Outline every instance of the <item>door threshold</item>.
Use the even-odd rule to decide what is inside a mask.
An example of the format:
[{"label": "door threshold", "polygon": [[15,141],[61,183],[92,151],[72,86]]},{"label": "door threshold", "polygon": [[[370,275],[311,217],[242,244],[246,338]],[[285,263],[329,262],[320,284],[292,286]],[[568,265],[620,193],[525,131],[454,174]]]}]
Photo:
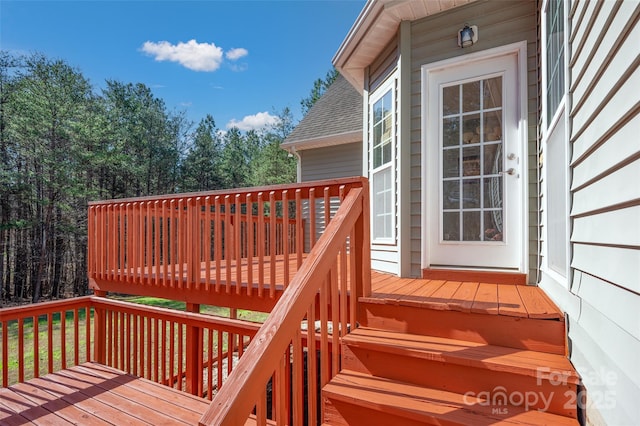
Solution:
[{"label": "door threshold", "polygon": [[474,282],[501,284],[524,285],[528,285],[527,274],[518,272],[474,269],[432,268],[428,268],[422,270],[422,277],[426,279],[455,281]]}]

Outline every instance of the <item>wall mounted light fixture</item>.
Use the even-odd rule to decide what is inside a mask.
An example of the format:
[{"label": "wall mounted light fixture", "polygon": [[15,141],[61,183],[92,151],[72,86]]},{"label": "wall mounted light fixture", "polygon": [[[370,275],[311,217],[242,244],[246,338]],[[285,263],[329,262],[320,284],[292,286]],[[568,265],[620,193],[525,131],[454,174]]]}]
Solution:
[{"label": "wall mounted light fixture", "polygon": [[469,26],[467,23],[464,27],[458,31],[458,46],[462,48],[471,46],[478,41],[478,29],[476,25]]}]

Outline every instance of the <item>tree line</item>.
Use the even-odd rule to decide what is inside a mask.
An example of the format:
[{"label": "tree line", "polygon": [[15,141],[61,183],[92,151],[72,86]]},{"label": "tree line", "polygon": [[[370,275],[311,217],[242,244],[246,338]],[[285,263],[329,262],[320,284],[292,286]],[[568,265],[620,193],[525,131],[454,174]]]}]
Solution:
[{"label": "tree line", "polygon": [[[217,128],[213,117],[209,115],[196,124],[187,119],[184,112],[171,110],[144,84],[107,80],[104,88],[97,90],[80,71],[62,60],[49,58],[41,54],[21,56],[0,50],[0,297],[2,303],[79,295],[88,292],[86,272],[87,235],[87,201],[295,182],[296,163],[279,145],[294,127],[292,113],[286,108],[280,112],[277,124],[262,131],[241,132],[236,127],[224,132]],[[309,98],[301,102],[303,107],[319,95],[314,90]]]}]

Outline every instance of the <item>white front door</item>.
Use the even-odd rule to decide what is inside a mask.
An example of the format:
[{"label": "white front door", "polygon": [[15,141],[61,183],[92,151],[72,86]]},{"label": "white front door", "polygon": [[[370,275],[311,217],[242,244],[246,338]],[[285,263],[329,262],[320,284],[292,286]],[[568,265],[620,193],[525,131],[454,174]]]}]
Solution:
[{"label": "white front door", "polygon": [[426,168],[425,179],[427,228],[425,233],[428,267],[454,267],[523,269],[523,186],[525,161],[521,110],[517,52],[511,52],[500,56],[457,63],[425,72],[426,108],[425,136]]}]

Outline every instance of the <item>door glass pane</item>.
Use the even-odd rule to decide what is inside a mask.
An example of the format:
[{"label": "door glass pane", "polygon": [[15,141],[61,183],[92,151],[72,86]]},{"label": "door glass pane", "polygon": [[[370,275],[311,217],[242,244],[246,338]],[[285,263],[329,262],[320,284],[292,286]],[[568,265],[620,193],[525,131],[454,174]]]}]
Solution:
[{"label": "door glass pane", "polygon": [[443,241],[504,241],[503,214],[503,142],[502,75],[470,82],[443,87],[441,105],[441,164],[441,236]]}]

